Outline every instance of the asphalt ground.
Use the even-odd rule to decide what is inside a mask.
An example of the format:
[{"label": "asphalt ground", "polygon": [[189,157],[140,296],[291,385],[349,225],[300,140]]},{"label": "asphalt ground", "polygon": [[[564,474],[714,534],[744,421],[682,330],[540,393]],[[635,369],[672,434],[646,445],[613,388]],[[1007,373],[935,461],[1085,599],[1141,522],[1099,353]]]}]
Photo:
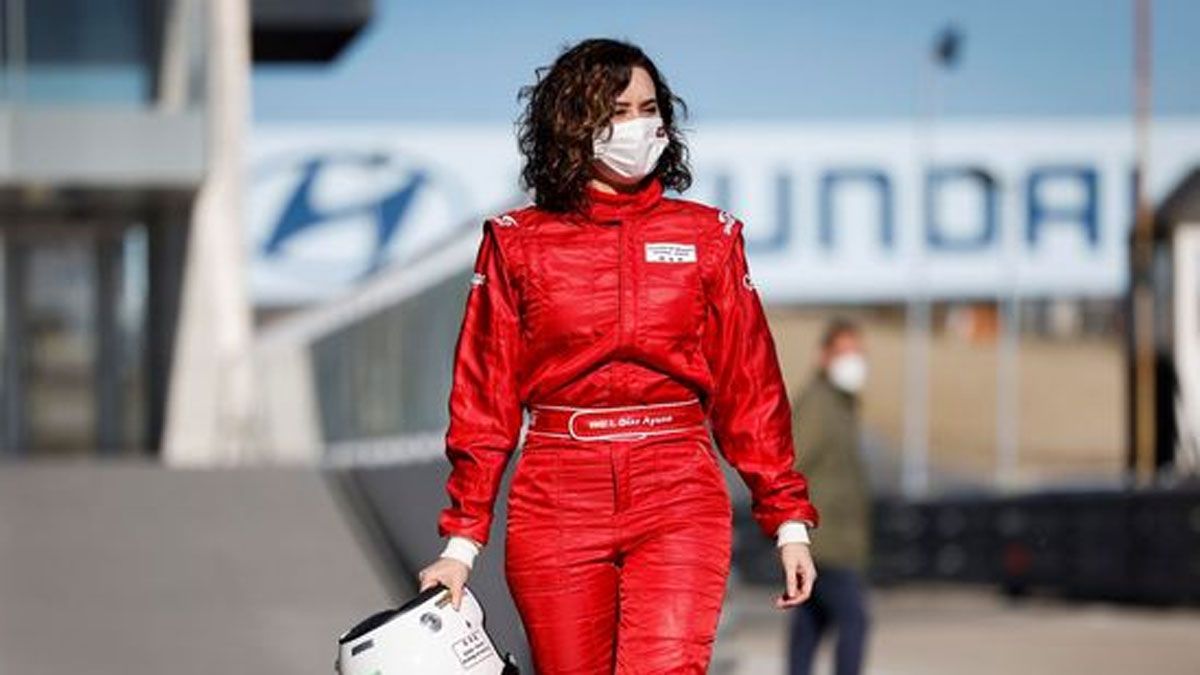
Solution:
[{"label": "asphalt ground", "polygon": [[355,536],[317,471],[304,469],[169,470],[152,463],[79,463],[0,466],[0,675],[98,675],[280,673],[332,673],[338,635],[371,612],[391,605],[392,598],[362,553]]},{"label": "asphalt ground", "polygon": [[[874,591],[870,599],[873,623],[865,671],[871,675],[1032,675],[1053,674],[1124,675],[1135,673],[1162,675],[1195,675],[1200,672],[1200,657],[1196,649],[1200,633],[1200,608],[1143,608],[1100,603],[1076,603],[1053,597],[1034,597],[1013,601],[991,590],[937,585],[918,585]],[[712,672],[727,675],[768,675],[786,672],[785,655],[788,617],[770,606],[770,598],[777,589],[762,587],[739,587],[730,591],[725,610],[731,613],[730,629],[722,633],[715,648]],[[816,675],[831,674],[832,643],[826,640],[821,647]]]}]

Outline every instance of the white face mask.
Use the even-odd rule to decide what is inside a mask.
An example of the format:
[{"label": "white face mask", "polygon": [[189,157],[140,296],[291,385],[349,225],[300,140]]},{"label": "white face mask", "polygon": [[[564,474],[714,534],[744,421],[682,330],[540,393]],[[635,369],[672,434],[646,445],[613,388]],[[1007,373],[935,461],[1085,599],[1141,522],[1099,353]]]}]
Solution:
[{"label": "white face mask", "polygon": [[611,137],[604,139],[607,132],[607,128],[600,131],[594,140],[593,151],[595,158],[599,160],[615,174],[631,182],[636,182],[653,171],[658,161],[670,142],[665,130],[661,116],[641,117],[613,124]]},{"label": "white face mask", "polygon": [[866,359],[861,353],[851,352],[834,357],[828,367],[828,375],[831,382],[840,389],[851,394],[858,393],[865,383],[868,369]]}]

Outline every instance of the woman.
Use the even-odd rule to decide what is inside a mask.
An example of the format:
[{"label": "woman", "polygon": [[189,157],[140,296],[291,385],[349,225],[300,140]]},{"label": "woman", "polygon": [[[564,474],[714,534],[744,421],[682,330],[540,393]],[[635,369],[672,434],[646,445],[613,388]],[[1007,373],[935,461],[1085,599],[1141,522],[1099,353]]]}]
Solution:
[{"label": "woman", "polygon": [[530,408],[529,427],[509,491],[505,575],[528,635],[537,673],[704,673],[707,669],[727,581],[731,550],[731,506],[722,471],[712,451],[712,438],[752,492],[752,514],[765,535],[776,537],[786,586],[775,607],[790,608],[807,599],[815,576],[805,528],[819,524],[803,475],[793,469],[790,408],[768,326],[747,268],[741,222],[728,213],[699,203],[663,196],[664,187],[683,192],[691,183],[684,142],[675,124],[675,105],[687,110],[640,48],[627,43],[597,38],[581,42],[561,55],[521,96],[528,98],[520,132],[524,185],[535,193],[534,203],[485,221],[455,358],[445,450],[452,466],[447,485],[450,505],[439,514],[438,532],[449,539],[441,557],[419,573],[422,590],[439,581],[449,587],[456,607],[475,554],[487,543],[498,485],[521,431],[523,407]]}]

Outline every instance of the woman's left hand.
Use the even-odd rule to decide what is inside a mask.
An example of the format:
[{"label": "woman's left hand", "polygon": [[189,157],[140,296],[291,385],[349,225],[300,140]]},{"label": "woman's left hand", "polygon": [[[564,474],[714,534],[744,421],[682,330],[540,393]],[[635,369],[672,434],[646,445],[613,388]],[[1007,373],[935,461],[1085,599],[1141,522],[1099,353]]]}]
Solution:
[{"label": "woman's left hand", "polygon": [[783,568],[785,580],[785,595],[775,597],[775,607],[782,610],[802,604],[809,598],[817,573],[809,549],[809,545],[805,543],[795,542],[784,544],[778,548],[781,564]]}]

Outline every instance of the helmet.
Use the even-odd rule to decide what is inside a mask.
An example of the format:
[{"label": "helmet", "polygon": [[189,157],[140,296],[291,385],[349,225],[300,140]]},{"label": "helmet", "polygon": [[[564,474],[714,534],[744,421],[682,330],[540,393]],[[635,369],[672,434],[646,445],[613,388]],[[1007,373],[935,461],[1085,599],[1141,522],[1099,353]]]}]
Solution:
[{"label": "helmet", "polygon": [[453,609],[448,588],[439,582],[397,608],[380,611],[364,619],[340,637],[335,671],[341,675],[403,675],[413,673],[429,675],[520,675],[511,654],[506,653],[502,659],[485,629],[483,610],[476,597],[464,585],[462,602],[458,612]]}]

